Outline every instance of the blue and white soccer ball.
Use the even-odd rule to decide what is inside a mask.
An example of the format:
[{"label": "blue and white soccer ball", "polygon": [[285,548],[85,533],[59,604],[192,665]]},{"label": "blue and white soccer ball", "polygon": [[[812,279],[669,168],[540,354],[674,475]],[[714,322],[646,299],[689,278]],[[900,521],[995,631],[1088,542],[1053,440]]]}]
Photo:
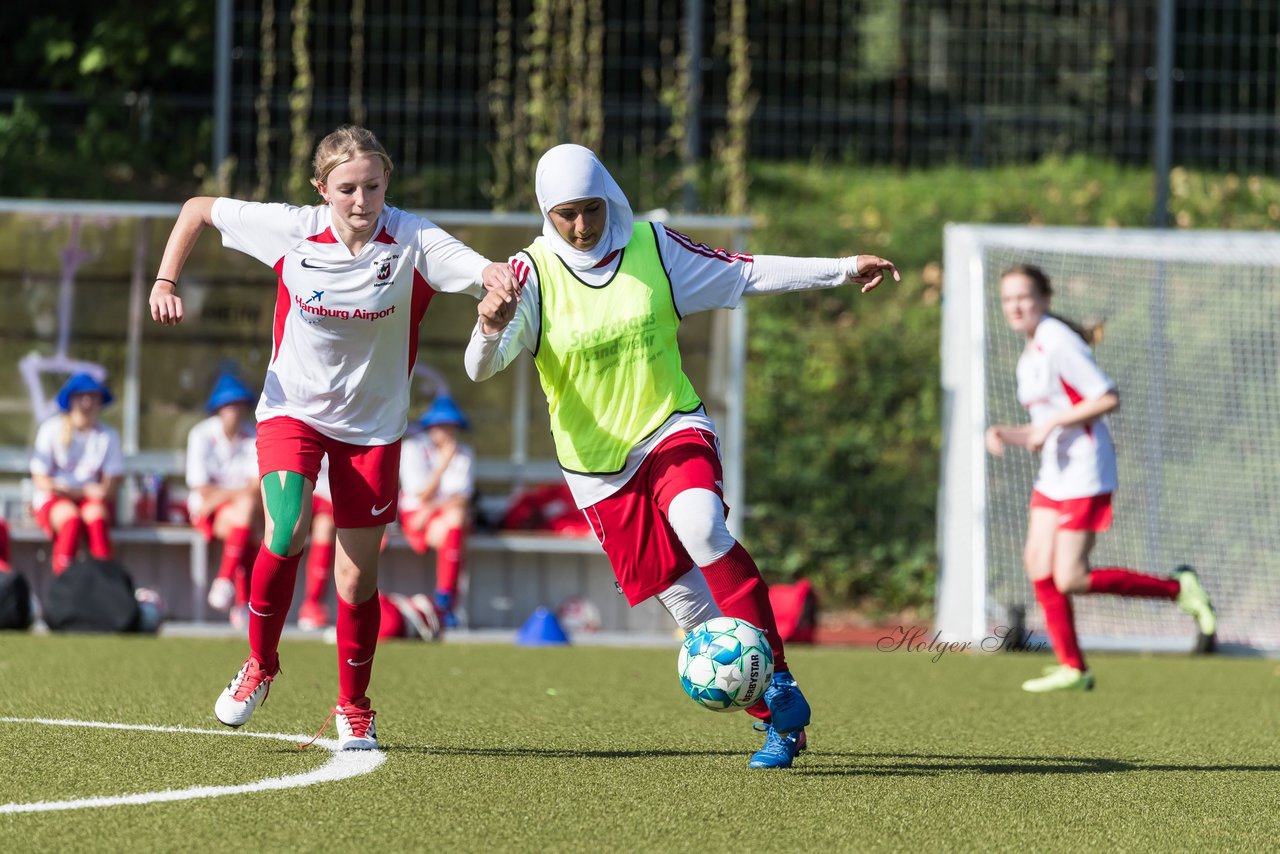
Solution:
[{"label": "blue and white soccer ball", "polygon": [[138,607],[138,614],[137,631],[145,633],[157,633],[165,618],[165,604],[159,592],[148,588],[136,588],[135,597]]},{"label": "blue and white soccer ball", "polygon": [[735,711],[752,705],[760,699],[770,682],[774,669],[773,655],[764,631],[745,621],[729,617],[715,617],[693,628],[685,638],[678,659],[678,673],[683,688],[690,698],[705,708],[717,711]]}]

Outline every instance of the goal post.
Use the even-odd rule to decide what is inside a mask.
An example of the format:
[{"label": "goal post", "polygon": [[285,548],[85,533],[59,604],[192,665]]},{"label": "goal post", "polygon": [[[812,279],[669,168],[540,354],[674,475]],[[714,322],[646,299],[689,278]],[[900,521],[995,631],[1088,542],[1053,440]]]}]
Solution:
[{"label": "goal post", "polygon": [[[943,433],[938,522],[937,628],[944,640],[978,643],[1025,617],[1027,630],[1044,629],[1022,562],[1028,500],[1038,464],[1037,456],[1012,448],[1002,459],[987,456],[982,441],[986,425],[1027,421],[1016,399],[1014,371],[1024,341],[1004,325],[997,283],[1001,272],[1016,262],[1042,266],[1053,282],[1052,312],[1072,320],[1103,324],[1103,338],[1094,351],[1099,364],[1117,383],[1123,405],[1110,418],[1117,449],[1120,486],[1114,498],[1115,522],[1093,549],[1094,566],[1119,565],[1162,577],[1182,563],[1196,567],[1218,610],[1220,649],[1280,653],[1280,349],[1280,234],[952,225],[946,228],[942,343]],[[1073,597],[1082,644],[1093,649],[1191,650],[1195,634],[1191,618],[1164,601],[1099,595]]]}]

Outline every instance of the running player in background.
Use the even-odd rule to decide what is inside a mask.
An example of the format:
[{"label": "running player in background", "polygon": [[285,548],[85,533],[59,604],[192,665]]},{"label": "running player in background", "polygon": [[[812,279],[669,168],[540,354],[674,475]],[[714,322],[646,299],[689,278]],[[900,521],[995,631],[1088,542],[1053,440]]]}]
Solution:
[{"label": "running player in background", "polygon": [[186,457],[187,508],[192,524],[210,541],[216,539],[222,542],[222,556],[218,574],[210,586],[207,603],[216,610],[229,613],[230,624],[241,630],[247,626],[251,561],[250,542],[261,531],[262,505],[259,496],[256,433],[252,420],[252,408],[257,396],[235,376],[224,372],[216,381],[206,404],[207,418],[196,424],[188,434]]},{"label": "running player in background", "polygon": [[559,145],[542,156],[536,171],[536,195],[544,220],[541,238],[511,260],[520,287],[492,289],[483,299],[464,361],[472,380],[484,380],[506,367],[524,350],[532,352],[548,402],[558,460],[578,506],[583,509],[612,564],[619,585],[631,606],[655,595],[684,631],[721,613],[748,621],[768,632],[777,670],[762,702],[747,710],[762,721],[766,743],[748,761],[751,768],[787,768],[805,745],[811,710],[790,672],[765,583],[754,561],[727,528],[718,440],[715,427],[682,369],[676,329],[689,313],[738,306],[744,296],[859,284],[866,293],[897,270],[880,257],[812,258],[757,256],[714,250],[660,224],[634,223],[629,201],[593,152],[578,145]]},{"label": "running player in background", "polygon": [[115,429],[100,422],[100,411],[114,399],[108,386],[86,373],[71,375],[55,397],[61,413],[46,420],[38,429],[30,464],[34,491],[32,505],[38,524],[52,540],[52,572],[59,576],[76,558],[82,531],[86,533],[90,556],[107,560],[114,555],[109,530],[114,513],[114,497],[124,472],[124,460],[120,436]]},{"label": "running player in background", "polygon": [[430,547],[436,550],[436,575],[434,601],[444,628],[455,628],[458,623],[455,611],[464,555],[465,539],[470,523],[470,506],[474,491],[474,450],[459,440],[460,432],[469,428],[468,420],[451,397],[437,397],[418,422],[424,430],[405,439],[401,459],[400,525],[412,549],[423,556]]},{"label": "running player in background", "polygon": [[306,560],[304,598],[299,609],[298,628],[304,631],[318,631],[330,625],[330,614],[325,602],[329,589],[329,582],[333,572],[336,530],[328,473],[328,463],[326,458],[317,477],[312,498],[312,520]]},{"label": "running player in background", "polygon": [[367,697],[380,619],[377,585],[378,557],[385,524],[395,519],[401,438],[408,424],[409,380],[418,350],[419,325],[436,292],[483,294],[483,287],[515,287],[509,266],[491,263],[430,221],[385,204],[393,162],[372,133],[362,127],[344,126],[323,138],[315,150],[312,182],[323,204],[302,207],[206,197],[187,200],[171,232],[149,300],[153,320],[168,326],[182,321],[184,309],[178,285],[184,265],[204,228],[215,227],[226,246],[253,256],[276,272],[278,283],[271,360],[257,409],[259,470],[265,514],[265,536],[254,563],[250,593],[249,656],[217,700],[214,713],[225,724],[238,727],[248,721],[280,671],[278,644],[292,601],[300,558],[311,524],[312,498],[322,459],[328,457],[336,532],[335,574],[337,601],[338,700],[334,708],[342,749],[376,749],[375,714]]},{"label": "running player in background", "polygon": [[1167,599],[1197,619],[1201,650],[1212,650],[1217,620],[1205,590],[1191,567],[1178,567],[1170,578],[1155,577],[1121,567],[1090,568],[1089,557],[1098,533],[1109,529],[1113,518],[1112,496],[1118,485],[1115,452],[1106,416],[1121,404],[1115,383],[1096,365],[1086,332],[1049,313],[1052,286],[1047,275],[1039,268],[1025,263],[1006,270],[1000,280],[1002,311],[1010,328],[1027,339],[1016,370],[1018,400],[1029,412],[1030,424],[991,425],[984,436],[988,452],[999,457],[1010,444],[1040,454],[1040,468],[1032,492],[1023,563],[1045,618],[1046,629],[1059,664],[1021,686],[1029,693],[1093,688],[1094,676],[1087,668],[1077,639],[1070,594],[1101,594]]}]

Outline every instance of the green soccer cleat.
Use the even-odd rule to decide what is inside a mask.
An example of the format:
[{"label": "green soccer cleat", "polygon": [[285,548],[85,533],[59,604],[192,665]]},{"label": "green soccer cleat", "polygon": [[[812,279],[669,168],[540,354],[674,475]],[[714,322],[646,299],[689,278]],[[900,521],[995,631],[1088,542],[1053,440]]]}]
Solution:
[{"label": "green soccer cleat", "polygon": [[1066,665],[1059,665],[1040,677],[1025,681],[1021,686],[1023,690],[1033,693],[1045,693],[1054,691],[1073,690],[1089,691],[1094,687],[1094,676],[1088,671],[1082,671]]},{"label": "green soccer cleat", "polygon": [[1188,565],[1178,566],[1173,575],[1180,587],[1176,602],[1179,609],[1195,617],[1199,632],[1195,651],[1205,653],[1214,651],[1216,644],[1216,614],[1208,595],[1201,583],[1195,570]]}]

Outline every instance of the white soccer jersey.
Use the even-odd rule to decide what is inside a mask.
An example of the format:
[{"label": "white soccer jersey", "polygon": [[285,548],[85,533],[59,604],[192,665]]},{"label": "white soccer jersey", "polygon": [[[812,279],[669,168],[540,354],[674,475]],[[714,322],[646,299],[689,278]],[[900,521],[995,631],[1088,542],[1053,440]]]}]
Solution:
[{"label": "white soccer jersey", "polygon": [[[1057,318],[1045,315],[1019,359],[1016,371],[1018,400],[1027,410],[1033,424],[1038,424],[1084,400],[1094,400],[1115,389],[1115,384],[1097,365],[1088,344]],[[1052,431],[1040,453],[1041,463],[1034,489],[1054,500],[1088,497],[1116,491],[1117,485],[1115,450],[1107,420],[1103,418],[1088,424]]]},{"label": "white soccer jersey", "polygon": [[[424,506],[420,498],[434,472],[439,468],[439,452],[424,431],[406,438],[402,444],[400,464],[401,495],[400,508],[402,513],[412,512]],[[474,492],[474,449],[460,442],[455,453],[444,470],[432,503],[448,498],[459,497],[470,498]]]},{"label": "white soccer jersey", "polygon": [[[121,476],[124,472],[124,459],[120,437],[114,428],[100,423],[85,431],[70,431],[69,442],[63,443],[69,428],[65,415],[59,414],[44,421],[38,429],[30,464],[31,474],[51,477],[56,484],[70,488],[80,488],[90,484],[102,482],[106,477]],[[51,498],[50,493],[36,488],[32,500],[33,509],[38,510]]]},{"label": "white soccer jersey", "polygon": [[[654,226],[659,255],[670,279],[675,308],[682,317],[700,311],[737,307],[745,296],[840,286],[856,268],[856,258],[806,258],[745,254],[713,249],[663,225]],[[524,289],[513,320],[501,333],[486,336],[475,326],[465,357],[467,372],[475,381],[486,379],[509,365],[523,348],[535,353],[540,333],[540,299],[536,267],[523,251],[509,260]],[[628,483],[650,451],[676,431],[695,428],[715,433],[715,426],[703,409],[690,413],[677,413],[630,452],[621,472],[610,475],[563,473],[579,508],[585,508],[612,495]],[[617,258],[597,269],[573,272],[587,286],[606,287],[620,265]]]},{"label": "white soccer jersey", "polygon": [[186,453],[186,484],[190,490],[187,501],[189,511],[197,516],[203,506],[203,500],[198,491],[200,487],[212,486],[224,489],[240,489],[258,481],[258,468],[256,448],[256,430],[252,424],[242,424],[236,437],[227,438],[220,417],[211,416],[196,424],[189,432]]},{"label": "white soccer jersey", "polygon": [[220,197],[213,205],[212,218],[226,246],[243,252],[274,268],[278,278],[272,356],[256,414],[259,423],[276,416],[293,416],[333,439],[361,446],[386,445],[402,437],[407,425],[410,373],[417,356],[419,325],[435,291],[481,295],[481,274],[488,261],[427,219],[387,206],[379,218],[374,238],[354,256],[334,234],[328,205],[304,207],[246,202]]}]

